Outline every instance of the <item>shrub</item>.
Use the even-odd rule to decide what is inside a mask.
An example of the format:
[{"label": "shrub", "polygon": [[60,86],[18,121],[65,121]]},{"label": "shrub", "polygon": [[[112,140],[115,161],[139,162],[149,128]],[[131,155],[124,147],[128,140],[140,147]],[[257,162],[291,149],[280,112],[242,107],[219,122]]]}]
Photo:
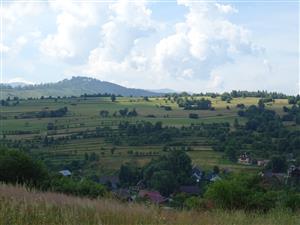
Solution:
[{"label": "shrub", "polygon": [[294,212],[295,211],[300,209],[300,194],[292,193],[290,193],[290,195],[289,193],[285,199],[284,204],[285,207],[291,208]]},{"label": "shrub", "polygon": [[103,196],[106,194],[106,190],[104,186],[88,180],[83,180],[79,182],[67,177],[53,177],[51,181],[50,186],[52,191],[81,196],[85,196],[89,197],[94,198],[101,196]]},{"label": "shrub", "polygon": [[194,119],[198,119],[199,118],[198,114],[194,113],[190,113],[189,116],[189,118]]},{"label": "shrub", "polygon": [[207,202],[206,200],[199,197],[194,196],[192,197],[187,198],[184,202],[184,207],[190,210],[200,210],[198,211],[205,209],[207,209]]},{"label": "shrub", "polygon": [[15,183],[31,185],[38,186],[42,185],[43,181],[47,179],[48,173],[44,165],[40,161],[35,161],[23,152],[15,150],[0,149],[0,181],[11,183]]},{"label": "shrub", "polygon": [[276,202],[278,198],[278,193],[271,191],[267,191],[260,187],[260,178],[253,176],[236,175],[229,178],[218,181],[209,186],[207,191],[205,194],[205,198],[212,201],[217,207],[225,209],[235,209],[258,210],[266,211],[275,207]]}]

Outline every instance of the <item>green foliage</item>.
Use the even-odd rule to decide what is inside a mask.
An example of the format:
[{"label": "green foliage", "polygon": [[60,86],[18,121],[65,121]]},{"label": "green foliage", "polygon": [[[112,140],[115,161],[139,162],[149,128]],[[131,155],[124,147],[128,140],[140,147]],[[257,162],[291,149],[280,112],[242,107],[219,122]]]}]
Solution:
[{"label": "green foliage", "polygon": [[150,184],[151,187],[156,190],[160,192],[162,195],[167,196],[171,194],[174,191],[178,184],[174,174],[170,171],[166,170],[162,170],[160,171],[155,171],[151,177]]},{"label": "green foliage", "polygon": [[169,205],[174,208],[181,209],[185,206],[184,205],[185,200],[189,197],[184,193],[180,193],[176,194],[176,195],[172,197],[172,201],[170,201]]},{"label": "green foliage", "polygon": [[114,102],[116,101],[116,97],[113,93],[113,95],[111,95],[111,101]]},{"label": "green foliage", "polygon": [[139,168],[135,165],[134,164],[126,163],[127,164],[123,164],[120,168],[119,174],[119,178],[121,185],[125,186],[136,185],[137,183],[141,178],[141,173],[140,168]]},{"label": "green foliage", "polygon": [[228,93],[226,92],[221,95],[221,100],[224,101],[230,102],[232,99],[231,95]]},{"label": "green foliage", "polygon": [[205,194],[205,198],[212,201],[218,207],[225,209],[235,209],[258,210],[262,210],[266,211],[274,207],[277,199],[277,194],[271,191],[267,191],[260,187],[259,182],[260,181],[258,177],[241,175],[237,175],[230,178],[217,181],[209,186],[207,191]]},{"label": "green foliage", "polygon": [[15,183],[39,186],[47,179],[48,175],[47,171],[43,164],[30,158],[29,156],[24,153],[20,151],[14,150],[0,149],[0,181],[10,183]]},{"label": "green foliage", "polygon": [[271,169],[273,171],[271,172],[278,173],[285,173],[287,171],[288,165],[286,160],[285,157],[281,156],[274,156],[268,164],[267,167],[267,169]]},{"label": "green foliage", "polygon": [[292,193],[289,193],[285,196],[283,197],[285,197],[283,201],[284,206],[293,210],[293,211],[300,210],[300,195],[299,193],[295,193],[291,192]]},{"label": "green foliage", "polygon": [[66,115],[68,111],[68,109],[67,107],[63,107],[56,110],[44,110],[36,112],[29,112],[23,113],[17,116],[16,118],[20,119],[37,118],[57,117],[62,117]]},{"label": "green foliage", "polygon": [[186,198],[183,205],[185,206],[183,207],[189,210],[195,210],[199,211],[202,210],[207,209],[207,202],[206,200],[199,197],[194,196]]},{"label": "green foliage", "polygon": [[199,117],[199,115],[195,113],[190,113],[189,116],[189,118],[194,119],[198,119]]},{"label": "green foliage", "polygon": [[86,180],[76,181],[68,177],[53,177],[51,180],[49,185],[50,187],[49,189],[53,191],[79,196],[85,196],[93,198],[104,196],[106,194],[106,190],[104,186],[96,183],[92,181]]},{"label": "green foliage", "polygon": [[101,110],[99,113],[100,116],[104,118],[108,117],[109,113],[109,111],[105,110]]},{"label": "green foliage", "polygon": [[120,109],[119,112],[120,116],[123,117],[134,117],[138,116],[138,114],[136,110],[137,109],[133,109],[130,111],[127,109],[129,108],[123,108],[125,109]]},{"label": "green foliage", "polygon": [[154,160],[147,165],[144,169],[143,174],[144,180],[149,184],[147,185],[162,192],[163,194],[168,195],[174,191],[179,185],[192,183],[191,176],[192,167],[191,164],[191,160],[187,154],[183,151],[179,150],[172,150],[172,151],[156,160]]},{"label": "green foliage", "polygon": [[206,110],[211,109],[212,104],[210,100],[206,99],[203,98],[199,99],[178,98],[177,101],[178,106],[184,108],[186,110]]}]

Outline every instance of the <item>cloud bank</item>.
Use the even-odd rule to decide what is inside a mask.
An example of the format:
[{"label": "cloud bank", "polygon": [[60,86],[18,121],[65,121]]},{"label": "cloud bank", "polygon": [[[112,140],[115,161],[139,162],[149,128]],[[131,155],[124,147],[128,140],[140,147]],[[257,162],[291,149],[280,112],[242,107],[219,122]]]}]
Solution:
[{"label": "cloud bank", "polygon": [[[158,20],[153,16],[153,12],[159,3],[150,3],[146,1],[133,1],[119,0],[113,3],[79,3],[69,0],[58,0],[39,4],[14,2],[6,5],[1,13],[5,23],[5,35],[3,43],[0,43],[0,49],[5,56],[7,67],[7,79],[12,79],[15,73],[21,74],[23,70],[29,77],[23,76],[26,80],[30,79],[31,74],[41,73],[41,68],[52,67],[53,72],[61,72],[56,76],[61,78],[76,75],[86,75],[135,87],[151,88],[160,87],[167,87],[182,90],[205,91],[221,91],[227,89],[237,89],[241,87],[250,89],[269,88],[267,85],[261,86],[256,83],[257,79],[267,79],[275,70],[266,55],[266,49],[262,46],[255,43],[252,32],[246,27],[232,20],[232,16],[240,13],[238,9],[231,5],[213,1],[208,3],[183,0],[179,0],[174,4],[183,9],[185,13],[182,20],[173,22]],[[44,73],[43,81],[51,80],[51,75]],[[15,58],[18,69],[11,69],[10,67]],[[247,85],[242,84],[246,81]]]}]

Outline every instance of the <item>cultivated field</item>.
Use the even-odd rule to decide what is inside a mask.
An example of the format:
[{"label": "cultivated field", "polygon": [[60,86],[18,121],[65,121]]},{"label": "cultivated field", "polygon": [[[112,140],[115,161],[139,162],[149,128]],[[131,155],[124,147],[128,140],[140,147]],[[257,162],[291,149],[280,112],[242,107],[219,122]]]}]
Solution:
[{"label": "cultivated field", "polygon": [[[116,130],[120,121],[128,121],[131,123],[138,121],[149,121],[153,123],[160,121],[166,126],[173,126],[178,127],[201,123],[211,123],[228,122],[232,125],[237,117],[240,124],[245,123],[244,119],[237,116],[238,109],[236,105],[242,103],[246,105],[257,104],[259,98],[235,98],[229,103],[222,101],[219,97],[215,98],[205,97],[212,101],[212,105],[215,109],[214,111],[208,110],[184,110],[178,107],[176,103],[166,98],[149,98],[149,102],[142,98],[117,97],[116,101],[113,103],[109,97],[82,97],[80,98],[42,99],[34,100],[20,100],[19,103],[13,106],[1,107],[1,125],[0,130],[3,135],[2,141],[9,140],[16,143],[30,143],[30,153],[59,169],[65,164],[77,160],[82,160],[85,153],[95,153],[99,155],[99,161],[95,162],[94,169],[101,174],[112,174],[119,168],[121,164],[127,161],[132,161],[142,165],[149,161],[152,157],[156,157],[162,152],[163,146],[157,144],[141,146],[115,145],[104,140],[104,138],[87,138],[68,140],[47,146],[42,145],[44,137],[52,138],[55,140],[61,137],[69,136],[83,132],[95,131],[96,127],[110,127]],[[192,136],[184,139],[176,138],[173,142],[183,142],[188,143],[192,150],[188,152],[192,159],[193,163],[198,165],[206,169],[211,169],[215,164],[222,168],[228,168],[234,170],[256,170],[256,167],[239,165],[230,163],[222,157],[222,154],[213,151],[209,140],[203,137]],[[63,107],[68,107],[68,112],[66,116],[53,118],[16,118],[22,114],[47,110],[56,110]],[[282,107],[288,104],[286,99],[279,99],[272,103],[268,103],[267,107],[277,111],[280,115],[283,113]],[[113,113],[125,108],[132,109],[136,109],[138,116],[134,117],[122,117],[118,116],[114,117]],[[99,115],[100,110],[105,110],[109,111],[109,116],[104,118]],[[189,119],[189,113],[197,113],[200,119]],[[47,130],[48,123],[53,123],[56,128],[55,130]],[[169,106],[173,109],[167,112],[162,106]],[[114,149],[113,154],[111,149]]]}]

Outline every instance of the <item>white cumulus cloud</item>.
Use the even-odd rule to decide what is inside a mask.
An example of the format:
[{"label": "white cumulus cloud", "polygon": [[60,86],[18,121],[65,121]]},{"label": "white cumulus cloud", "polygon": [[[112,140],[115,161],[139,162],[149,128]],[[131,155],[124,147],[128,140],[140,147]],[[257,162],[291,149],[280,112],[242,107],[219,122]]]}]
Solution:
[{"label": "white cumulus cloud", "polygon": [[[106,20],[105,6],[107,9],[107,5],[103,4],[87,3],[76,3],[70,0],[60,1],[56,1],[52,1],[49,3],[52,10],[57,13],[56,20],[57,28],[57,32],[53,34],[48,34],[46,38],[41,42],[40,48],[41,52],[52,57],[56,57],[62,59],[68,59],[77,57],[85,51],[88,47],[87,45],[93,40],[92,36],[88,31],[89,28],[99,26]],[[91,35],[89,38],[88,35]]]},{"label": "white cumulus cloud", "polygon": [[[260,53],[262,49],[251,42],[250,32],[245,28],[229,21],[225,14],[238,11],[229,5],[215,4],[202,2],[198,3],[185,0],[179,0],[178,3],[187,7],[189,11],[184,22],[176,23],[175,33],[163,38],[156,46],[155,57],[154,61],[158,68],[171,76],[179,78],[183,77],[193,79],[198,78],[205,79],[209,78],[211,71],[221,65],[234,60],[234,58],[240,55],[248,55]],[[189,71],[188,76],[186,71]]]}]

